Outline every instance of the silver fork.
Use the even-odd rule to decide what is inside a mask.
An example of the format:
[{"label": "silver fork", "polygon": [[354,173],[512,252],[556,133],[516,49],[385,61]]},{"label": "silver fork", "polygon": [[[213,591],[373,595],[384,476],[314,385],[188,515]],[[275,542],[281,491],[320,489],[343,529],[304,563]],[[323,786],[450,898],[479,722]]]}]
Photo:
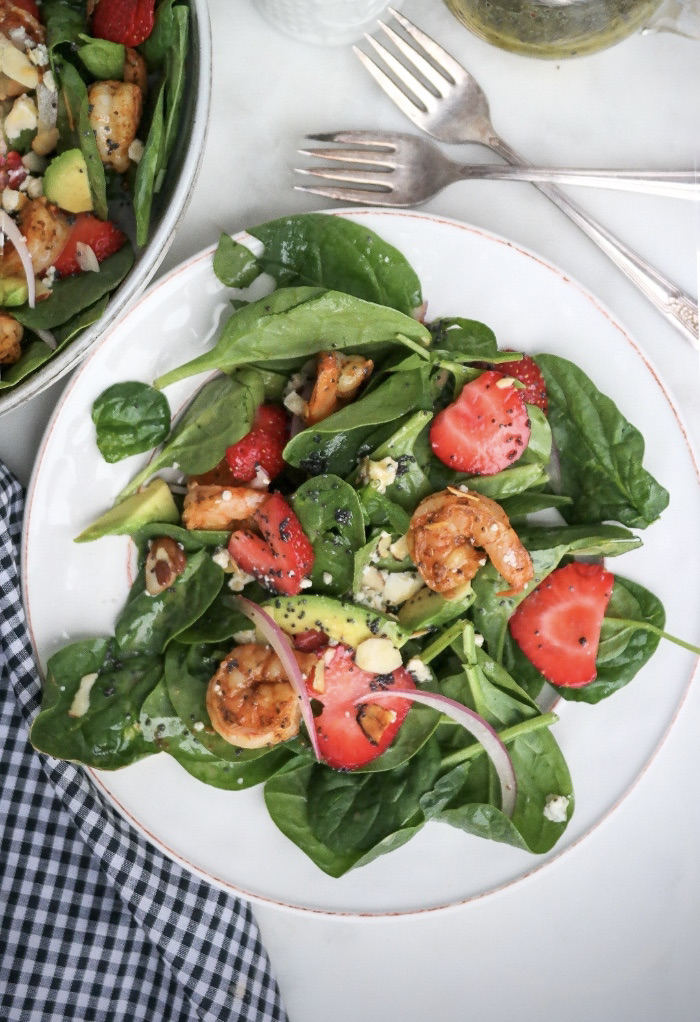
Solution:
[{"label": "silver fork", "polygon": [[[370,35],[365,37],[396,80],[404,86],[405,92],[378,63],[356,46],[355,52],[379,85],[412,122],[432,137],[447,143],[478,143],[486,146],[512,165],[524,166],[524,159],[499,136],[492,124],[486,96],[474,77],[434,40],[393,8],[387,8],[417,47],[382,21],[378,25],[406,61],[401,61],[379,40]],[[694,347],[698,348],[698,303],[686,292],[668,279],[572,201],[554,185],[541,183],[535,186],[552,201],[631,279],[662,314]]]},{"label": "silver fork", "polygon": [[[353,166],[296,168],[297,173],[342,183],[331,185],[296,185],[296,189],[347,202],[402,207],[415,206],[426,201],[455,181],[486,179],[538,182],[553,181],[700,200],[700,177],[693,171],[647,171],[552,168],[512,165],[460,164],[446,156],[440,148],[427,139],[410,134],[394,132],[346,131],[308,135],[309,140],[338,144],[344,148],[300,149],[301,154]],[[345,185],[360,186],[354,189]]]}]

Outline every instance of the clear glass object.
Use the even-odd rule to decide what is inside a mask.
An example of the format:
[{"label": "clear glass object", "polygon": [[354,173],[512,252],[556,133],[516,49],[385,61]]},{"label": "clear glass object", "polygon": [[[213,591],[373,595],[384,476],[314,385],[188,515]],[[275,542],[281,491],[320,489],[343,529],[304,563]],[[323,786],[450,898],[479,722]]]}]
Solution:
[{"label": "clear glass object", "polygon": [[547,58],[562,58],[587,54],[609,47],[638,31],[669,31],[692,38],[700,38],[700,0],[445,0],[448,8],[473,33],[501,48],[526,55]]},{"label": "clear glass object", "polygon": [[376,27],[376,22],[390,4],[395,8],[401,7],[401,1],[391,0],[255,0],[256,5],[271,24],[289,35],[304,41],[317,44],[338,45],[352,43],[361,38],[364,32],[372,30]]}]

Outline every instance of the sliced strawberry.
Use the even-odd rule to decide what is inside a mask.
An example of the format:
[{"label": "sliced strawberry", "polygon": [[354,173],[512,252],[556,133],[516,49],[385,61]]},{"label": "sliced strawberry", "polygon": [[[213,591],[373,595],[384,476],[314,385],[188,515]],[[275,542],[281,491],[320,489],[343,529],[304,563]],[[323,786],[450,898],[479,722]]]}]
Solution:
[{"label": "sliced strawberry", "polygon": [[81,243],[91,248],[100,263],[119,250],[127,240],[126,236],[116,225],[109,221],[103,221],[88,212],[75,215],[75,221],[67,242],[54,262],[57,277],[66,277],[81,272],[77,256],[77,244]]},{"label": "sliced strawberry", "polygon": [[261,469],[271,481],[285,468],[282,453],[288,437],[289,429],[289,417],[282,406],[267,404],[259,407],[256,413],[251,431],[239,441],[226,450],[226,460],[230,468],[233,481],[240,484],[252,481]]},{"label": "sliced strawberry", "polygon": [[137,46],[148,38],[154,26],[156,0],[100,0],[94,11],[92,23],[92,36],[132,47]]},{"label": "sliced strawberry", "polygon": [[529,355],[523,355],[522,359],[499,363],[497,370],[514,378],[524,385],[524,398],[526,403],[540,407],[546,415],[548,408],[548,396],[544,377],[537,363]]},{"label": "sliced strawberry", "polygon": [[554,571],[523,600],[510,619],[509,625],[511,634],[525,655],[551,684],[566,687],[580,687],[594,680],[596,676],[596,660],[602,623],[614,582],[614,576],[600,565],[574,562]]},{"label": "sliced strawberry", "polygon": [[464,386],[457,400],[436,415],[430,427],[430,441],[433,452],[447,466],[461,472],[484,475],[492,475],[514,463],[523,453],[529,441],[530,426],[522,390],[513,385],[512,378],[490,369]]},{"label": "sliced strawberry", "polygon": [[262,537],[247,530],[239,530],[232,533],[228,547],[230,555],[242,570],[252,575],[268,589],[288,595],[296,595],[301,591],[303,578],[312,571],[314,560],[313,548],[296,515],[282,495],[276,493],[271,495],[253,514],[252,521],[260,531]]},{"label": "sliced strawberry", "polygon": [[343,645],[330,648],[309,678],[307,685],[310,697],[323,706],[320,714],[314,717],[321,756],[328,765],[339,770],[350,770],[366,765],[387,749],[396,736],[410,707],[409,701],[400,697],[358,707],[353,703],[356,699],[373,691],[390,689],[391,687],[415,689],[415,683],[410,673],[401,667],[391,674],[379,675],[364,671],[355,664],[353,649]]}]

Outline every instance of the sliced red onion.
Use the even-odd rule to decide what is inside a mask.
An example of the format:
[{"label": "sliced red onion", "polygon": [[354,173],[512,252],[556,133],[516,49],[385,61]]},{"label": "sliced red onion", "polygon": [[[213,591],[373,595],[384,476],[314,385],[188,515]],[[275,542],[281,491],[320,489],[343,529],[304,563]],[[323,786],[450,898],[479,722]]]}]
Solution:
[{"label": "sliced red onion", "polygon": [[460,703],[440,694],[424,691],[391,688],[370,693],[355,700],[355,705],[400,696],[414,702],[422,703],[448,716],[463,727],[481,744],[496,770],[501,786],[502,813],[511,818],[514,810],[517,791],[517,781],[510,754],[495,730],[482,717]]},{"label": "sliced red onion", "polygon": [[36,298],[34,269],[30,253],[25,240],[14,220],[4,210],[0,209],[0,230],[13,244],[20,258],[25,274],[28,292],[28,303],[31,308],[35,307]]},{"label": "sliced red onion", "polygon": [[303,676],[296,659],[293,648],[289,639],[268,613],[256,604],[244,597],[237,597],[236,602],[240,610],[259,630],[278,656],[290,682],[300,700],[302,716],[308,732],[310,741],[316,758],[320,760],[320,752],[311,703]]}]

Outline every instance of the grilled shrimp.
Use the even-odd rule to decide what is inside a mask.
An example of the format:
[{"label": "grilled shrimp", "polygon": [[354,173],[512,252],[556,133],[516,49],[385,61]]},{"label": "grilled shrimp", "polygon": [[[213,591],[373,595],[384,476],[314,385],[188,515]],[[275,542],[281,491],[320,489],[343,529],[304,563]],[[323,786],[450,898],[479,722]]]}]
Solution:
[{"label": "grilled shrimp", "polygon": [[88,90],[88,97],[90,108],[89,120],[94,131],[101,162],[120,173],[127,172],[130,163],[129,149],[136,136],[142,112],[143,96],[140,87],[132,82],[110,80],[93,83]]},{"label": "grilled shrimp", "polygon": [[362,384],[373,372],[373,362],[358,355],[345,356],[335,352],[321,352],[318,357],[317,378],[303,416],[305,425],[313,425],[328,417],[352,399]]},{"label": "grilled shrimp", "polygon": [[148,72],[146,63],[143,57],[138,51],[130,47],[126,47],[125,51],[123,81],[137,85],[141,91],[143,99],[146,95],[148,86]]},{"label": "grilled shrimp", "polygon": [[476,492],[449,488],[424,499],[413,513],[406,539],[410,555],[427,585],[447,599],[455,599],[486,562],[484,553],[512,588],[499,595],[509,596],[521,591],[534,575],[531,558],[511,526],[507,516],[498,503]]},{"label": "grilled shrimp", "polygon": [[[301,715],[298,697],[289,681],[278,656],[269,647],[258,644],[242,644],[227,655],[210,681],[207,689],[206,705],[214,730],[228,742],[241,748],[256,749],[286,741],[298,734]],[[315,653],[294,653],[303,674],[310,674],[318,659]]]},{"label": "grilled shrimp", "polygon": [[204,485],[189,481],[183,507],[183,523],[187,529],[218,530],[230,531],[235,525],[247,521],[269,495],[267,491],[244,487],[213,485]]},{"label": "grilled shrimp", "polygon": [[23,327],[11,316],[3,314],[0,317],[0,365],[11,365],[18,361],[21,355],[21,341],[23,334]]},{"label": "grilled shrimp", "polygon": [[[43,198],[29,200],[23,205],[19,215],[19,228],[26,241],[36,276],[40,275],[53,264],[66,244],[71,231],[71,221],[68,215]],[[15,249],[6,242],[5,251],[0,262],[0,276],[24,276],[23,265]]]}]

